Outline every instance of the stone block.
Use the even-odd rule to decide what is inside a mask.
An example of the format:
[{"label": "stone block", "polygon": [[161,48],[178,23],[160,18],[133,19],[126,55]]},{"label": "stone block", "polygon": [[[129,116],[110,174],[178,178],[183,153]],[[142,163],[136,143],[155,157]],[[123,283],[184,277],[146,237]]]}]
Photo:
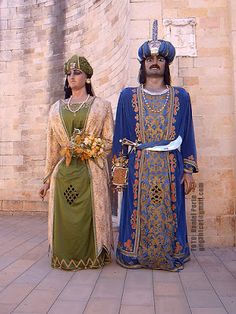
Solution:
[{"label": "stone block", "polygon": [[133,59],[137,58],[135,59],[137,59],[138,48],[143,44],[144,40],[145,39],[135,39],[137,40],[133,39],[135,40],[131,40],[130,47],[130,57]]},{"label": "stone block", "polygon": [[19,200],[4,200],[6,201],[2,201],[2,208],[1,208],[2,210],[11,211],[21,211],[23,208],[23,202]]},{"label": "stone block", "polygon": [[207,2],[204,0],[199,0],[197,1],[193,0],[189,0],[188,3],[189,7],[196,8],[204,8],[225,7],[226,2],[224,1],[226,0],[208,0]]},{"label": "stone block", "polygon": [[47,211],[47,202],[37,201],[23,201],[23,210],[26,211],[40,211],[38,212],[43,211]]},{"label": "stone block", "polygon": [[199,23],[203,29],[206,28],[208,29],[213,28],[219,29],[221,24],[219,23],[221,22],[219,17],[213,16],[215,17],[205,17],[199,18]]},{"label": "stone block", "polygon": [[189,7],[184,7],[180,9],[182,10],[178,10],[178,13],[175,17],[177,16],[181,18],[184,17],[194,17],[198,18],[203,17],[207,17],[209,12],[207,8],[201,8],[203,7],[195,8],[191,6],[187,6]]},{"label": "stone block", "polygon": [[178,60],[179,68],[193,68],[194,66],[194,61],[199,58],[185,57],[178,57]]},{"label": "stone block", "polygon": [[130,3],[135,3],[144,2],[142,3],[149,2],[155,2],[155,0],[130,0]]},{"label": "stone block", "polygon": [[24,27],[24,20],[22,19],[16,19],[12,20],[8,20],[8,28],[11,29],[23,29]]},{"label": "stone block", "polygon": [[12,155],[13,153],[13,142],[9,142],[11,141],[7,142],[0,142],[0,155]]},{"label": "stone block", "polygon": [[155,2],[149,2],[144,5],[141,1],[141,3],[131,3],[130,8],[130,16],[131,20],[145,20],[156,19],[161,20],[161,9],[162,7],[161,2],[157,1],[153,1]]},{"label": "stone block", "polygon": [[19,165],[23,165],[23,156],[6,155],[2,155],[4,156],[0,156],[0,165],[3,166],[10,166]]},{"label": "stone block", "polygon": [[162,9],[163,11],[163,16],[166,17],[170,18],[174,18],[178,17],[178,13],[179,14],[181,18],[183,15],[180,15],[182,14],[178,12],[180,11],[176,8],[163,7]]},{"label": "stone block", "polygon": [[218,57],[213,56],[211,57],[201,57],[195,58],[193,59],[194,67],[211,68],[222,68],[222,67],[226,69],[226,68],[229,69],[230,67],[230,60],[224,56]]},{"label": "stone block", "polygon": [[4,180],[15,178],[14,170],[12,166],[1,166],[0,169],[0,177],[6,179]]},{"label": "stone block", "polygon": [[198,55],[202,57],[210,57],[212,56],[217,57],[221,57],[223,56],[227,58],[227,57],[229,58],[230,57],[230,53],[231,49],[230,47],[219,47],[215,48],[207,47],[200,47],[202,46],[198,47]]},{"label": "stone block", "polygon": [[165,0],[163,7],[166,8],[174,9],[178,9],[186,7],[188,7],[188,0]]},{"label": "stone block", "polygon": [[147,20],[132,20],[130,23],[130,38],[133,39],[144,39],[144,41],[150,38],[151,37],[150,32],[150,28],[149,21]]},{"label": "stone block", "polygon": [[7,30],[8,26],[7,19],[1,19],[0,24],[1,30]]},{"label": "stone block", "polygon": [[197,77],[185,77],[187,78],[183,78],[183,82],[185,86],[194,85],[199,85],[199,78]]},{"label": "stone block", "polygon": [[7,3],[8,7],[18,7],[23,6],[25,5],[25,1],[23,0],[8,0]]},{"label": "stone block", "polygon": [[9,128],[2,128],[4,129],[0,129],[1,140],[4,141],[20,141],[21,139],[21,132],[18,130],[13,129]]},{"label": "stone block", "polygon": [[140,64],[137,59],[131,59],[130,66],[130,73],[131,77],[135,77],[138,78],[139,68],[140,68]]}]

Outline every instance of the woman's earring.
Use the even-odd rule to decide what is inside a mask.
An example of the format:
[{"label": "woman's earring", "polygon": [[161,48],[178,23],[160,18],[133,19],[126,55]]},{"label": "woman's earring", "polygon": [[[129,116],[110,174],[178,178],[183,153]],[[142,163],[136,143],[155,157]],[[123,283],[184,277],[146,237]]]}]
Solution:
[{"label": "woman's earring", "polygon": [[87,84],[91,84],[91,79],[89,78],[87,78],[86,81]]}]

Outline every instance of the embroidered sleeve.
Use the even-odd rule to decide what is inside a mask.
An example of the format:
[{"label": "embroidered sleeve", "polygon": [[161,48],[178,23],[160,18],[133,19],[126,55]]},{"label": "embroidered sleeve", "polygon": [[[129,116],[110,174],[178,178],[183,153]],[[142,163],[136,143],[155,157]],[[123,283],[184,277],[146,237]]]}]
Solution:
[{"label": "embroidered sleeve", "polygon": [[193,173],[198,172],[197,159],[196,147],[195,142],[194,130],[192,116],[191,103],[189,94],[187,94],[186,105],[186,113],[184,121],[185,123],[185,127],[183,141],[181,148],[184,164],[184,172],[189,173]]},{"label": "embroidered sleeve", "polygon": [[197,164],[193,155],[191,155],[184,159],[184,172],[186,173],[190,173],[190,174],[194,172],[198,172],[198,168]]}]

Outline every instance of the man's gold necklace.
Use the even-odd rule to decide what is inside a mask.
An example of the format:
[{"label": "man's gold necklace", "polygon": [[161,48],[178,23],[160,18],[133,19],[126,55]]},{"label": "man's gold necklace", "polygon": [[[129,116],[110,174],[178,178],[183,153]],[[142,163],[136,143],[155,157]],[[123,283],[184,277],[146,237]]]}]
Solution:
[{"label": "man's gold necklace", "polygon": [[154,113],[158,113],[162,112],[168,103],[169,102],[170,90],[169,86],[167,85],[166,84],[167,91],[168,89],[165,101],[163,105],[159,108],[155,108],[151,106],[146,98],[144,90],[143,85],[141,85],[141,90],[143,99],[145,104],[148,109]]}]

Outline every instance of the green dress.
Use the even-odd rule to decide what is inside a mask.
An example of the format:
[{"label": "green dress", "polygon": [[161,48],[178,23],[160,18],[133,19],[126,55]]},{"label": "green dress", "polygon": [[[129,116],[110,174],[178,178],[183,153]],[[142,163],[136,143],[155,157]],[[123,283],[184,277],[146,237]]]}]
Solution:
[{"label": "green dress", "polygon": [[[101,267],[106,263],[110,262],[110,254],[103,249],[100,255],[96,258],[94,237],[93,214],[93,208],[91,192],[91,183],[89,169],[86,161],[76,158],[72,158],[70,165],[67,167],[64,160],[59,166],[55,181],[54,208],[53,238],[52,267],[68,270],[76,270],[90,268],[97,268]],[[91,101],[74,114],[69,111],[66,105],[60,108],[60,114],[65,128],[70,139],[75,128],[81,129],[85,128],[86,122],[92,102]]]}]

